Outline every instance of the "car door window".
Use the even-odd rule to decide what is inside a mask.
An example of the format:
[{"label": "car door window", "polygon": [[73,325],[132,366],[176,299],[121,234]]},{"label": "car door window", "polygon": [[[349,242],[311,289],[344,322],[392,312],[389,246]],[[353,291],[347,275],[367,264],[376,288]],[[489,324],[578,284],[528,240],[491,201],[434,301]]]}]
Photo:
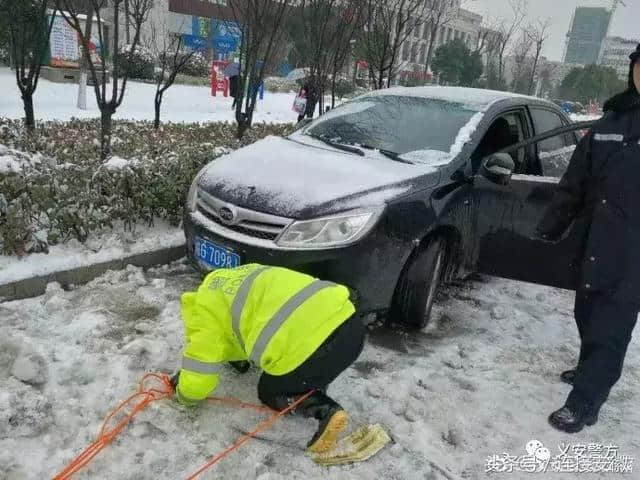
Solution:
[{"label": "car door window", "polygon": [[[523,112],[519,111],[515,111],[503,115],[495,119],[485,134],[472,156],[474,171],[478,168],[482,159],[492,154],[500,151],[525,139],[525,128]],[[527,162],[527,154],[526,149],[521,149],[510,154],[512,157],[516,166],[515,173],[529,173],[529,162]]]},{"label": "car door window", "polygon": [[[572,133],[568,133],[555,136],[537,143],[537,154],[540,165],[540,171],[543,176],[559,178],[563,175],[567,168],[572,154],[576,147],[576,136]],[[538,108],[532,108],[531,111],[537,135],[547,132],[556,128],[563,127],[565,123],[560,115],[552,111]]]}]

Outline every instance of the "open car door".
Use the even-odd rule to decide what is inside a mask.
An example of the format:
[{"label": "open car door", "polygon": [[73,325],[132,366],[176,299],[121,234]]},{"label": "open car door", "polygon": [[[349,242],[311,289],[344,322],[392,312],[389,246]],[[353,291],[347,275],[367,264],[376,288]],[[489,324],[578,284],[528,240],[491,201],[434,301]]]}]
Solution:
[{"label": "open car door", "polygon": [[552,202],[560,180],[568,165],[579,138],[576,132],[588,130],[595,122],[582,122],[561,127],[525,140],[515,145],[502,149],[502,153],[513,154],[523,149],[527,152],[529,166],[524,172],[513,174],[507,184],[499,184],[478,173],[474,180],[474,194],[478,200],[477,232],[479,236],[477,270],[481,273],[568,289],[576,289],[587,225],[584,221],[576,221],[558,244],[547,244],[534,236],[535,229]]}]

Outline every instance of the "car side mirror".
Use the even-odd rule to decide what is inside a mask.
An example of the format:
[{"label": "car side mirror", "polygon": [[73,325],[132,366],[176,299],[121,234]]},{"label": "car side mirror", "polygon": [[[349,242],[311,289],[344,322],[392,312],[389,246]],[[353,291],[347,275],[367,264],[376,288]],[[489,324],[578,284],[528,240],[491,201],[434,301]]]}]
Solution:
[{"label": "car side mirror", "polygon": [[506,185],[508,184],[515,169],[515,164],[511,156],[506,153],[496,153],[487,157],[482,161],[481,168],[481,174],[491,182],[501,185]]}]

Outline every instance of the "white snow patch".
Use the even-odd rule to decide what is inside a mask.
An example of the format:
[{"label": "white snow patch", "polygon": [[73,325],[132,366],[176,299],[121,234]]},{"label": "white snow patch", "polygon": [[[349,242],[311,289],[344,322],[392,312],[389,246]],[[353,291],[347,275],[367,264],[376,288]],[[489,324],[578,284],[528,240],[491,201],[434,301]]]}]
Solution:
[{"label": "white snow patch", "polygon": [[455,141],[450,150],[449,154],[451,158],[456,157],[462,150],[465,144],[469,142],[473,133],[474,133],[481,121],[484,115],[482,112],[478,112],[473,116],[463,128],[459,131]]},{"label": "white snow patch", "polygon": [[[432,323],[426,331],[410,332],[373,328],[360,359],[337,378],[327,392],[348,410],[353,423],[382,423],[395,441],[367,462],[342,467],[320,468],[304,454],[305,445],[315,431],[315,421],[288,415],[208,472],[212,478],[243,478],[309,480],[401,479],[406,480],[496,479],[496,475],[485,471],[487,458],[495,454],[524,455],[527,443],[536,438],[558,456],[561,443],[617,445],[621,455],[639,458],[640,411],[636,408],[640,385],[640,341],[636,335],[629,348],[622,378],[609,397],[596,425],[572,436],[554,431],[545,420],[550,412],[561,406],[570,390],[558,380],[558,373],[574,365],[578,352],[578,336],[572,316],[574,295],[570,292],[529,284],[490,278],[450,288],[434,307]],[[144,297],[139,294],[140,269],[110,272],[84,286],[66,292],[52,284],[44,297],[0,304],[0,398],[0,461],[6,478],[50,478],[93,440],[102,420],[117,403],[132,394],[145,372],[173,373],[180,363],[183,335],[180,311],[180,293],[197,288],[201,278],[181,263],[148,271]],[[199,468],[209,458],[234,442],[266,417],[248,410],[209,403],[188,411],[177,409],[169,399],[150,406],[78,475],[89,478],[182,479]],[[48,380],[36,389],[10,376],[2,366],[14,360],[23,341],[31,344],[47,362]],[[224,367],[216,394],[257,404],[258,370],[240,375]],[[68,309],[48,313],[42,304],[58,296],[69,303]],[[568,476],[549,472],[544,479],[561,480]],[[8,341],[18,325],[21,338]],[[583,475],[586,480],[616,477]]]},{"label": "white snow patch", "polygon": [[387,89],[376,90],[365,94],[362,98],[374,96],[383,96],[390,95],[407,96],[443,100],[461,104],[472,110],[486,111],[492,104],[498,101],[509,98],[524,98],[535,99],[535,97],[530,97],[514,93],[463,87],[426,86],[424,87],[395,87]]},{"label": "white snow patch", "polygon": [[19,173],[22,169],[25,163],[20,161],[14,157],[6,155],[2,155],[4,156],[0,156],[0,172],[5,174],[10,173]]},{"label": "white snow patch", "polygon": [[[50,247],[48,253],[33,253],[20,258],[13,256],[0,255],[0,285],[36,276],[40,276],[70,269],[123,258],[131,255],[171,247],[175,247],[185,244],[184,233],[181,228],[174,227],[165,222],[156,221],[155,227],[137,226],[134,234],[114,231],[92,234],[86,246],[74,240]],[[57,308],[54,304],[50,308]]]},{"label": "white snow patch", "polygon": [[577,123],[577,122],[588,121],[597,120],[601,118],[602,118],[603,114],[584,114],[586,115],[578,114],[571,114],[568,116],[572,119],[571,120]]},{"label": "white snow patch", "polygon": [[576,147],[576,145],[572,145],[551,151],[545,152],[539,152],[539,157],[540,159],[544,159],[560,155],[571,154],[575,151]]},{"label": "white snow patch", "polygon": [[200,185],[206,188],[215,185],[217,190],[237,198],[247,194],[264,195],[269,204],[281,206],[286,215],[306,206],[331,202],[361,192],[376,191],[391,184],[401,182],[430,171],[426,166],[414,166],[395,162],[375,152],[371,152],[363,157],[331,148],[306,135],[298,133],[291,136],[293,141],[279,137],[271,136],[210,163]]},{"label": "white snow patch", "polygon": [[412,162],[435,167],[448,164],[453,158],[449,153],[437,150],[418,150],[416,151],[408,152],[401,155],[401,158],[408,160]]},{"label": "white snow patch", "polygon": [[108,161],[103,164],[106,169],[114,171],[118,170],[122,170],[129,167],[131,165],[137,162],[129,160],[116,156],[112,156]]},{"label": "white snow patch", "polygon": [[[230,96],[226,98],[219,94],[215,98],[211,94],[211,88],[204,86],[173,85],[164,95],[161,118],[163,122],[200,122],[235,121],[235,111],[230,108],[233,100]],[[87,110],[76,109],[77,86],[39,79],[35,112],[37,120],[71,120],[71,118],[100,118],[100,113],[95,97],[90,89],[87,96]],[[114,116],[115,119],[123,119],[152,121],[154,117],[153,101],[155,93],[155,84],[132,81],[128,81],[123,102]],[[280,123],[295,123],[297,113],[291,111],[291,105],[295,97],[295,93],[277,93],[265,92],[264,100],[259,100],[254,115],[254,122]],[[13,72],[7,68],[0,66],[0,116],[16,119],[21,119],[24,115],[22,103]]]}]

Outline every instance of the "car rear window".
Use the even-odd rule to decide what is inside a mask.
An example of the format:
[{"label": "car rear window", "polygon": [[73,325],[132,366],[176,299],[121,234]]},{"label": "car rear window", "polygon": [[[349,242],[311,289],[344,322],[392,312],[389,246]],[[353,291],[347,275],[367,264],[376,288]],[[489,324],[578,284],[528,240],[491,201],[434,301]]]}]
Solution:
[{"label": "car rear window", "polygon": [[365,97],[347,103],[326,114],[313,123],[306,129],[307,133],[318,135],[344,143],[369,146],[374,148],[387,150],[401,154],[425,150],[449,152],[459,132],[477,112],[464,105],[444,100],[407,96],[381,95],[372,97]]}]

